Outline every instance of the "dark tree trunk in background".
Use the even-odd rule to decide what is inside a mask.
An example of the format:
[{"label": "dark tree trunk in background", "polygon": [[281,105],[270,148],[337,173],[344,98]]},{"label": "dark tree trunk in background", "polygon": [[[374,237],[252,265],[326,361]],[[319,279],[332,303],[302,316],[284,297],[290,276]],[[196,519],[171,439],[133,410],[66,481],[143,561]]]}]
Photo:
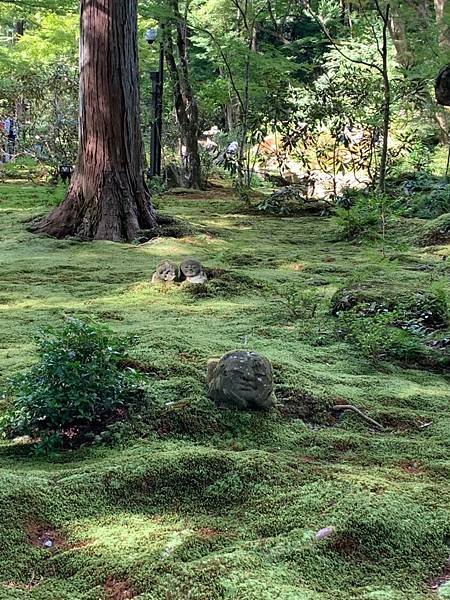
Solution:
[{"label": "dark tree trunk in background", "polygon": [[23,20],[18,20],[15,24],[16,39],[17,38],[19,38],[23,36],[24,35],[25,27],[25,21]]},{"label": "dark tree trunk in background", "polygon": [[[200,154],[198,142],[199,134],[199,122],[198,105],[190,81],[188,54],[188,39],[186,18],[181,15],[178,0],[170,0],[170,5],[173,15],[173,23],[168,23],[165,28],[165,56],[173,88],[174,104],[181,133],[182,140],[186,149],[186,174],[189,187],[198,188],[203,188]],[[178,64],[175,56],[175,44],[178,55]]]},{"label": "dark tree trunk in background", "polygon": [[[435,18],[439,36],[439,45],[446,53],[450,47],[450,38],[449,15],[450,10],[448,0],[434,0]],[[440,129],[440,138],[442,143],[449,143],[449,116],[445,108],[437,106],[435,113],[436,120]]]},{"label": "dark tree trunk in background", "polygon": [[149,229],[155,226],[156,218],[143,175],[143,149],[139,116],[138,61],[137,48],[137,0],[81,0],[80,68],[80,130],[79,149],[76,167],[66,198],[52,213],[33,226],[33,231],[58,237],[77,236],[87,239],[122,241],[132,241],[139,229]]}]

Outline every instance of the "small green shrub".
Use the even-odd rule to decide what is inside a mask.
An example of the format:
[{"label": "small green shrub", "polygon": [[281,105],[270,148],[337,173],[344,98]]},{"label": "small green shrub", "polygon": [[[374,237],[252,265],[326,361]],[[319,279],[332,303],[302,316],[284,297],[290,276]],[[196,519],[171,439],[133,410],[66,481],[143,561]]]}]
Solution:
[{"label": "small green shrub", "polygon": [[0,423],[6,436],[28,435],[35,439],[41,438],[43,444],[51,447],[60,446],[72,438],[77,439],[81,435],[125,414],[125,406],[136,392],[140,378],[133,369],[121,369],[121,363],[127,356],[124,340],[114,336],[111,331],[103,326],[71,319],[59,329],[47,329],[38,336],[38,348],[39,362],[27,372],[11,380],[5,396],[11,401],[12,406]]},{"label": "small green shrub", "polygon": [[418,291],[406,296],[385,291],[381,293],[368,287],[342,288],[335,293],[331,300],[331,315],[336,316],[353,309],[361,316],[371,316],[386,313],[395,314],[396,326],[419,333],[442,328],[448,324],[449,314],[449,305],[446,291],[441,287],[435,285],[427,289]]},{"label": "small green shrub", "polygon": [[382,293],[369,287],[362,286],[348,287],[346,286],[337,290],[331,299],[331,315],[338,316],[343,312],[348,311],[358,306],[364,305],[364,312],[375,313],[391,311],[395,305],[393,299]]},{"label": "small green shrub", "polygon": [[277,295],[273,302],[278,305],[282,305],[287,311],[290,317],[294,319],[313,319],[316,315],[319,304],[320,298],[316,290],[302,289],[296,284],[292,284],[280,290],[276,291]]},{"label": "small green shrub", "polygon": [[446,292],[443,288],[436,287],[426,291],[420,291],[413,294],[399,305],[399,318],[403,327],[414,331],[423,332],[443,328],[448,324],[449,314],[449,309],[448,300]]},{"label": "small green shrub", "polygon": [[426,174],[429,173],[431,163],[432,159],[432,153],[428,145],[419,140],[412,147],[407,158],[407,163],[413,168],[415,172]]},{"label": "small green shrub", "polygon": [[349,199],[345,196],[337,202],[335,213],[334,220],[340,231],[340,235],[348,241],[357,239],[373,237],[380,222],[379,210],[375,205],[374,198],[361,196]]},{"label": "small green shrub", "polygon": [[414,360],[422,354],[421,340],[411,332],[396,327],[399,316],[396,311],[377,313],[370,316],[362,316],[357,307],[341,315],[338,324],[338,332],[341,337],[359,348],[363,355],[374,360],[387,359],[393,359],[403,361]]},{"label": "small green shrub", "polygon": [[163,176],[154,176],[149,179],[147,184],[152,197],[152,202],[154,202],[155,198],[159,197],[167,190],[167,186]]},{"label": "small green shrub", "polygon": [[303,207],[304,203],[303,197],[295,187],[291,186],[279,189],[264,198],[257,206],[258,210],[266,214],[280,216],[287,216],[296,212]]},{"label": "small green shrub", "polygon": [[432,192],[424,194],[419,194],[411,198],[408,202],[407,207],[404,211],[405,216],[414,217],[425,219],[434,219],[446,213],[450,212],[450,186],[444,186],[446,187],[435,188]]}]

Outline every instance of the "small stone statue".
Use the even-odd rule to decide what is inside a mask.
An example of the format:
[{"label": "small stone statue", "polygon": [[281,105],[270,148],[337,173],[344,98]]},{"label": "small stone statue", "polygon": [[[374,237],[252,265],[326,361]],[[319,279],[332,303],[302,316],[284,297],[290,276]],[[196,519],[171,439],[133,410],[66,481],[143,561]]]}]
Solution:
[{"label": "small stone statue", "polygon": [[273,391],[273,373],[271,364],[267,359],[254,352],[235,350],[224,355],[219,360],[213,359],[208,362],[207,380],[209,391],[209,397],[220,407],[232,408],[242,410],[268,410],[274,405],[275,399]]},{"label": "small stone statue", "polygon": [[166,283],[175,281],[176,277],[177,268],[175,264],[169,261],[163,261],[157,266],[155,271],[152,276],[152,280],[152,284],[164,282]]},{"label": "small stone statue", "polygon": [[204,271],[203,267],[199,261],[190,258],[183,261],[180,266],[180,281],[187,281],[188,283],[199,284],[203,284],[207,282],[207,277]]}]

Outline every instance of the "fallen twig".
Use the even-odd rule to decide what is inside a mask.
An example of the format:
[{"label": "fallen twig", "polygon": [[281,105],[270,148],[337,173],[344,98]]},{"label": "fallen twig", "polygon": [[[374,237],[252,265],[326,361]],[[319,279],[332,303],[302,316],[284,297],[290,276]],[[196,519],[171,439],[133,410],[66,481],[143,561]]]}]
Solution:
[{"label": "fallen twig", "polygon": [[372,425],[380,429],[384,429],[383,425],[373,419],[356,407],[352,405],[336,405],[332,407],[334,411],[338,411],[349,410],[354,412],[366,421]]}]

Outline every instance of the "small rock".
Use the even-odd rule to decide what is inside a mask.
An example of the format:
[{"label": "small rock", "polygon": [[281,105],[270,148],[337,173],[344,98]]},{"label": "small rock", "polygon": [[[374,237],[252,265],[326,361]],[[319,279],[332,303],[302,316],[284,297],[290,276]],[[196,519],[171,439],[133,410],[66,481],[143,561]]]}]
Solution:
[{"label": "small rock", "polygon": [[315,537],[316,541],[320,541],[327,538],[335,533],[335,527],[331,526],[330,526],[323,528],[316,533]]}]

